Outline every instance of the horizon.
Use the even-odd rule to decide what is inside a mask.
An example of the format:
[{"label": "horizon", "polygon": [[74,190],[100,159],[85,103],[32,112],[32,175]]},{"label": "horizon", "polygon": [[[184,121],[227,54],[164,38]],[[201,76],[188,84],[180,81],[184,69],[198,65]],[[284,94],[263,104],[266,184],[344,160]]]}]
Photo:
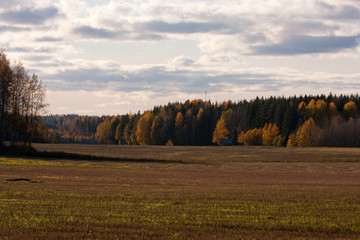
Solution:
[{"label": "horizon", "polygon": [[353,0],[294,1],[289,5],[285,0],[255,1],[246,0],[206,1],[171,1],[167,2],[130,0],[125,2],[113,0],[102,1],[98,0],[85,1],[77,0],[5,0],[0,3],[0,32],[4,34],[0,41],[0,49],[4,50],[11,61],[20,59],[27,71],[37,73],[47,87],[47,99],[49,114],[72,114],[96,116],[125,114],[131,112],[141,112],[172,102],[184,102],[189,99],[203,99],[207,90],[206,99],[215,102],[250,100],[259,97],[281,96],[357,94],[360,87],[360,73],[358,66],[360,59],[360,2]]}]

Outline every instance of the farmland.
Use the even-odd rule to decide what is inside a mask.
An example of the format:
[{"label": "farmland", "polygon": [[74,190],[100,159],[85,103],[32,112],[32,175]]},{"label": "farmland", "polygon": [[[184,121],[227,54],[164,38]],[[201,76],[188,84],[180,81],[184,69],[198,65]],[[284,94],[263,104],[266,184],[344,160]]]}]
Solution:
[{"label": "farmland", "polygon": [[[34,145],[40,151],[64,152],[79,154],[79,159],[20,157],[0,157],[0,238],[9,239],[199,239],[277,239],[281,238],[314,239],[358,239],[360,235],[360,149],[332,148],[290,148],[248,147],[184,147],[69,145]],[[112,161],[81,159],[82,155],[113,157]]]}]

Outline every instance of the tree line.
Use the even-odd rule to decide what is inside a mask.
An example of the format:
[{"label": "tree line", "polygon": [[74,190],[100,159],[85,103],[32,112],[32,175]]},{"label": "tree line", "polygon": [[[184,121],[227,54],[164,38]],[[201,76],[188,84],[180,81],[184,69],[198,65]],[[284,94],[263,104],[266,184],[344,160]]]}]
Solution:
[{"label": "tree line", "polygon": [[360,99],[358,95],[331,95],[281,97],[257,98],[249,101],[243,100],[236,102],[228,101],[220,103],[200,100],[189,100],[183,103],[169,103],[163,106],[157,106],[150,110],[140,113],[111,116],[104,116],[52,115],[43,117],[42,121],[49,129],[49,141],[68,143],[90,143],[113,144],[142,145],[196,145],[196,146],[221,144],[224,139],[230,139],[233,145],[238,145],[297,146],[337,146],[360,147],[360,123],[358,109]]},{"label": "tree line", "polygon": [[6,141],[12,146],[18,145],[21,141],[25,145],[30,145],[32,141],[39,141],[47,136],[47,129],[39,120],[39,115],[44,113],[46,106],[44,102],[45,98],[45,86],[36,74],[29,75],[25,69],[21,62],[15,62],[12,66],[5,53],[0,51],[0,150],[2,150]]}]

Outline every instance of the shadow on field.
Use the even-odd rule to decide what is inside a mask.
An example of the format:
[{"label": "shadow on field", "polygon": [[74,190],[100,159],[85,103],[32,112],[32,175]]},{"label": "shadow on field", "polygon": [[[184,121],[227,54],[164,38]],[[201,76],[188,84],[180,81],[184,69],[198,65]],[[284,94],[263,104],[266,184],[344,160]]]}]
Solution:
[{"label": "shadow on field", "polygon": [[82,154],[71,153],[59,152],[35,152],[37,153],[32,156],[39,158],[48,159],[61,159],[72,160],[74,161],[79,160],[84,161],[82,160],[93,161],[105,161],[122,162],[143,163],[156,163],[171,164],[175,163],[180,164],[200,164],[198,163],[187,162],[180,160],[165,160],[153,159],[149,159],[141,158],[143,159],[133,158],[134,159],[128,158],[118,158],[114,157],[98,156]]},{"label": "shadow on field", "polygon": [[94,161],[98,162],[107,161],[117,162],[138,163],[153,163],[172,164],[176,163],[177,164],[203,164],[198,162],[192,162],[180,160],[155,159],[137,158],[125,158],[102,156],[97,156],[93,155],[72,153],[62,152],[58,152],[38,151],[32,147],[16,146],[14,147],[7,147],[3,148],[0,154],[6,157],[33,157],[44,160],[57,160],[61,159],[61,160],[84,161]]}]

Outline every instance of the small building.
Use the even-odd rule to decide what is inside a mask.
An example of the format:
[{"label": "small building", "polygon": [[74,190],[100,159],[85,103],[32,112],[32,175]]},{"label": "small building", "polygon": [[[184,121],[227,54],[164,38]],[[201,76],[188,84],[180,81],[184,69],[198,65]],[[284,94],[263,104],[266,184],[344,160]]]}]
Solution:
[{"label": "small building", "polygon": [[231,146],[232,144],[232,139],[221,139],[221,141],[219,145],[222,146]]}]

